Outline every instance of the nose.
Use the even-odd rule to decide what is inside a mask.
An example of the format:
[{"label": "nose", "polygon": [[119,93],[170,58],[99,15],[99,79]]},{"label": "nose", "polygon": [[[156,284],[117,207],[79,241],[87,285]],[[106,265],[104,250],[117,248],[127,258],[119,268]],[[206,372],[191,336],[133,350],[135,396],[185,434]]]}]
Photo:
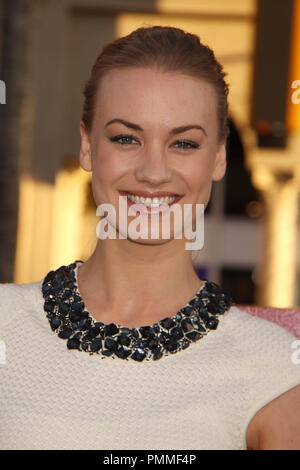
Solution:
[{"label": "nose", "polygon": [[144,182],[148,183],[151,186],[159,186],[170,181],[172,175],[172,171],[167,161],[167,156],[162,149],[154,148],[148,148],[140,155],[140,159],[135,171],[135,176],[137,181]]}]

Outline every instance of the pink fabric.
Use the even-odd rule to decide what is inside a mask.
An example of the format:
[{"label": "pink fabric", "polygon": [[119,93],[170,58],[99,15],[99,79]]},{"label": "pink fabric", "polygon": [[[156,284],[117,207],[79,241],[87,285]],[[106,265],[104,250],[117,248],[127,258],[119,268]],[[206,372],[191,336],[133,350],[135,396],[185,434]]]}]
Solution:
[{"label": "pink fabric", "polygon": [[265,307],[242,305],[235,305],[239,308],[254,316],[258,316],[275,323],[289,331],[293,334],[298,338],[300,338],[300,308],[283,308]]}]

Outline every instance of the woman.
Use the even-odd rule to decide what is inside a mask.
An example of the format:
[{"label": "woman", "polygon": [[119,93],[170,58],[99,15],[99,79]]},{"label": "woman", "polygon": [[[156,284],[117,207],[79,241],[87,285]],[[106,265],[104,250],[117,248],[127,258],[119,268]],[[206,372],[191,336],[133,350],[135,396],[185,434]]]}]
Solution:
[{"label": "woman", "polygon": [[[0,448],[12,449],[300,449],[300,369],[291,360],[294,336],[273,323],[247,314],[235,306],[230,296],[212,282],[200,280],[193,269],[191,250],[186,249],[186,237],[176,237],[183,227],[182,219],[171,222],[169,239],[162,236],[163,222],[160,204],[167,213],[175,203],[183,211],[190,205],[208,204],[212,182],[222,179],[226,170],[227,104],[228,87],[224,79],[225,74],[209,48],[200,43],[199,38],[176,28],[155,26],[138,30],[107,45],[97,59],[85,88],[84,112],[80,126],[81,137],[80,164],[85,171],[91,171],[93,194],[97,206],[104,204],[115,209],[116,217],[108,216],[108,229],[124,236],[105,238],[103,226],[95,251],[86,262],[78,261],[50,272],[41,282],[19,285],[1,284],[1,339],[5,341],[7,361],[1,368],[0,399]],[[123,202],[128,211],[134,203],[139,205],[142,223],[156,215],[158,222],[158,238],[151,237],[149,226],[143,229],[145,237],[125,234],[119,219]],[[125,212],[126,224],[136,218],[129,212]],[[194,210],[190,225],[194,228],[197,222]]]}]

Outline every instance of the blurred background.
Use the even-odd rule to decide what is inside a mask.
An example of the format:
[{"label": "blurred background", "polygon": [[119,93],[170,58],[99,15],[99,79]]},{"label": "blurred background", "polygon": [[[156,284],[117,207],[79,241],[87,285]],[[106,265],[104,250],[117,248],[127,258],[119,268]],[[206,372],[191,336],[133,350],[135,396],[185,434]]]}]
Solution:
[{"label": "blurred background", "polygon": [[195,254],[194,263],[200,278],[218,282],[240,304],[281,307],[291,307],[300,305],[300,229],[300,0],[1,0],[0,5],[0,277],[0,282],[28,283],[41,280],[49,270],[74,261],[87,259],[96,245],[96,208],[91,194],[90,173],[83,172],[78,163],[80,144],[79,122],[81,117],[84,83],[96,58],[106,43],[141,26],[157,25],[178,27],[195,34],[213,49],[228,75],[231,132],[227,144],[228,167],[226,177],[213,185],[212,196],[206,213],[204,248]]}]

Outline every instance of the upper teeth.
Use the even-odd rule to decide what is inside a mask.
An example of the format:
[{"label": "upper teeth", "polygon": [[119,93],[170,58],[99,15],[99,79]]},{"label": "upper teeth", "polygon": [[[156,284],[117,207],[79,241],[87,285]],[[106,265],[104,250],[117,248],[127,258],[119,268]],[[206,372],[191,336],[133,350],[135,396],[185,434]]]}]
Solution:
[{"label": "upper teeth", "polygon": [[170,204],[176,199],[176,196],[169,197],[159,197],[161,198],[156,197],[152,198],[148,197],[146,198],[130,194],[127,194],[128,199],[135,203],[139,204],[143,204],[147,206],[154,207],[156,207],[163,203]]}]

